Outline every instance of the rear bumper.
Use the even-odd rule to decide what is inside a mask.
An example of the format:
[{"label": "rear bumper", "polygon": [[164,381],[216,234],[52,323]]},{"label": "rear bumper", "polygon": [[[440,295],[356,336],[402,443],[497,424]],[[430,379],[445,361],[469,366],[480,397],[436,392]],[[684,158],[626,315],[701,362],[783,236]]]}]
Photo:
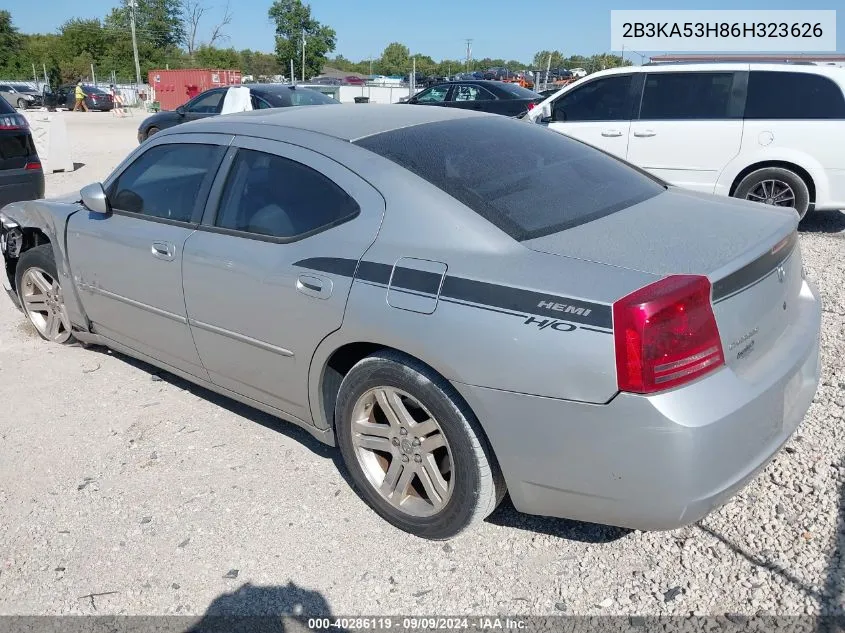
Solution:
[{"label": "rear bumper", "polygon": [[646,530],[673,529],[693,523],[728,500],[763,468],[797,429],[814,397],[820,374],[819,340],[821,309],[817,291],[804,282],[797,321],[766,356],[769,371],[752,384],[727,368],[685,387],[654,396],[621,393],[606,405],[596,405],[520,394],[455,383],[482,423],[502,468],[513,503],[518,511]]},{"label": "rear bumper", "polygon": [[0,208],[9,203],[28,200],[43,199],[45,190],[45,183],[43,170],[35,170],[15,169],[0,171]]}]

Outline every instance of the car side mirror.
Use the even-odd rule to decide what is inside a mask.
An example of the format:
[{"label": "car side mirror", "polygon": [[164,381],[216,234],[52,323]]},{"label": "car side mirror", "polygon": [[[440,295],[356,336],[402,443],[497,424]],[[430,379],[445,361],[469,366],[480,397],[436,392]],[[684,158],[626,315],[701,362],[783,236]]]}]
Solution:
[{"label": "car side mirror", "polygon": [[91,212],[102,215],[106,215],[111,211],[111,207],[101,183],[93,183],[82,188],[80,192],[83,205]]}]

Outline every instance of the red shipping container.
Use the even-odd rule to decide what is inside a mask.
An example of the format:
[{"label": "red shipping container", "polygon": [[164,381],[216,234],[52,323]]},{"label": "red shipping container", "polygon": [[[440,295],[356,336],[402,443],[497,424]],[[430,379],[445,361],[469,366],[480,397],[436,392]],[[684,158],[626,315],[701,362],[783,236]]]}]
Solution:
[{"label": "red shipping container", "polygon": [[155,100],[158,101],[162,110],[175,110],[178,106],[182,105],[198,94],[212,88],[229,85],[240,85],[242,81],[242,74],[239,70],[185,69],[183,70],[154,70],[149,72],[148,77],[149,84],[155,92]]}]

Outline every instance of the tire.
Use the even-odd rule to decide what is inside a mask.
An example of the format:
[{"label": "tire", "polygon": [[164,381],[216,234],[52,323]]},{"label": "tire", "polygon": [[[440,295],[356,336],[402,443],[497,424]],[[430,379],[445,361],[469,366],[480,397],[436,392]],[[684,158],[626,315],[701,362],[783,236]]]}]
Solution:
[{"label": "tire", "polygon": [[153,126],[148,129],[148,130],[145,138],[148,139],[160,131],[158,127]]},{"label": "tire", "polygon": [[42,338],[61,344],[69,344],[75,341],[64,304],[62,291],[51,245],[45,244],[27,250],[20,256],[16,269],[16,286],[21,305],[28,319]]},{"label": "tire", "polygon": [[17,108],[25,110],[28,106],[28,101],[22,98],[19,98],[17,102]]},{"label": "tire", "polygon": [[[805,217],[811,205],[809,187],[802,177],[789,169],[778,167],[766,167],[754,171],[743,178],[734,191],[734,197],[780,206],[796,208],[801,219]],[[772,193],[777,194],[773,198]],[[768,202],[774,199],[776,202]]]},{"label": "tire", "polygon": [[[385,350],[364,358],[347,373],[340,385],[335,413],[336,434],[340,450],[355,487],[364,500],[381,516],[396,527],[420,537],[435,540],[449,539],[482,520],[494,510],[506,492],[504,480],[492,450],[475,416],[448,382],[420,361],[398,352]],[[403,419],[407,424],[390,424],[382,402],[387,402],[394,413],[404,411],[410,418],[397,414],[395,420]],[[393,494],[380,492],[388,478],[398,483]],[[444,491],[441,496],[431,491]]]}]

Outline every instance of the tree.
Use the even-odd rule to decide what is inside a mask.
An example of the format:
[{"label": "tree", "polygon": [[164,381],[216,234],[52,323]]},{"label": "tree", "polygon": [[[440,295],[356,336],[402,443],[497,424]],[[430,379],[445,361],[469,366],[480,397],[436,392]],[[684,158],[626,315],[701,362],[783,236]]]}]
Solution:
[{"label": "tree", "polygon": [[195,55],[196,64],[200,67],[226,69],[233,69],[241,67],[241,57],[237,51],[233,48],[225,49],[219,49],[207,45],[203,45],[196,50]]},{"label": "tree", "polygon": [[23,42],[23,38],[16,27],[12,24],[12,18],[10,12],[5,10],[0,10],[0,71],[4,74],[17,75],[20,71],[23,61],[20,57]]},{"label": "tree", "polygon": [[286,69],[291,59],[299,70],[297,77],[302,75],[302,58],[303,34],[305,39],[305,75],[309,78],[320,74],[326,62],[326,55],[334,51],[336,44],[336,32],[331,28],[323,25],[312,17],[310,5],[303,4],[302,0],[275,0],[267,13],[276,26],[276,43],[275,47],[278,63]]},{"label": "tree", "polygon": [[182,0],[183,29],[185,33],[184,42],[189,56],[193,56],[198,44],[198,33],[200,21],[207,11],[207,7],[199,0]]},{"label": "tree", "polygon": [[410,55],[410,51],[408,47],[398,42],[394,42],[387,45],[380,58],[375,65],[378,73],[386,75],[404,75],[409,73],[411,69]]},{"label": "tree", "polygon": [[214,46],[216,42],[228,40],[229,36],[223,30],[226,26],[230,25],[232,20],[229,3],[226,3],[223,16],[220,22],[213,27],[209,41],[209,46]]},{"label": "tree", "polygon": [[[159,49],[166,49],[176,47],[185,42],[186,38],[185,24],[183,20],[183,6],[181,0],[135,0],[136,6],[135,14],[136,20],[136,28],[139,42],[146,42]],[[121,0],[121,5],[113,9],[105,21],[107,28],[126,31],[130,28],[130,0]]]}]

